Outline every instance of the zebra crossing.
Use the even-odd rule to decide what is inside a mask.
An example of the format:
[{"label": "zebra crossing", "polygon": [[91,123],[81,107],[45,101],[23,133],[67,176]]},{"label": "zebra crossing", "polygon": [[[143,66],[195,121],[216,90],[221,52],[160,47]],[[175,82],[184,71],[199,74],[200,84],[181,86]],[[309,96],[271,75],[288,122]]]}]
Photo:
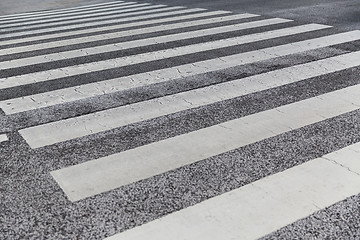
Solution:
[{"label": "zebra crossing", "polygon": [[[257,239],[290,223],[306,216],[322,208],[328,207],[338,201],[343,200],[343,196],[350,196],[357,193],[360,186],[358,171],[350,174],[345,168],[336,164],[345,163],[345,166],[352,165],[359,170],[360,144],[352,146],[310,161],[301,165],[257,181],[253,183],[198,204],[167,216],[135,229],[105,239],[146,239],[149,235],[153,239],[167,239],[174,234],[181,235],[181,239],[194,239],[194,237],[204,239],[230,239]],[[171,229],[172,233],[164,234],[164,229]],[[266,221],[269,217],[275,221]],[[285,201],[280,197],[287,197]],[[340,191],[332,192],[341,189]],[[330,162],[329,159],[335,163]]]},{"label": "zebra crossing", "polygon": [[[193,108],[199,107],[220,101],[238,97],[255,92],[275,87],[337,71],[352,67],[358,66],[360,60],[358,51],[356,52],[291,67],[279,70],[219,84],[215,86],[206,87],[155,99],[133,104],[102,111],[82,116],[41,125],[20,130],[21,134],[33,148],[40,147],[108,130],[129,124]],[[52,132],[51,136],[46,135],[47,132]],[[86,128],[80,128],[81,125],[86,125]],[[99,125],[98,122],[103,122],[103,125]],[[266,79],[266,83],[260,81]]]},{"label": "zebra crossing", "polygon": [[[248,116],[168,139],[155,143],[106,157],[56,171],[51,173],[60,184],[71,200],[75,201],[131,183],[149,177],[195,162],[256,142],[264,138],[268,138],[329,118],[348,112],[356,110],[360,107],[359,87],[355,86],[323,95]],[[350,100],[341,98],[342,95],[351,96]],[[138,171],[132,174],[133,169]],[[154,170],[151,166],[157,166]],[[172,159],[171,163],[167,159]],[[99,175],[100,171],[104,175]],[[352,102],[353,98],[357,101]]]},{"label": "zebra crossing", "polygon": [[[323,24],[297,22],[290,19],[275,18],[253,14],[135,2],[116,1],[66,9],[0,16],[0,155],[8,165],[24,161],[35,169],[20,167],[17,174],[6,173],[11,183],[21,184],[17,177],[22,174],[30,180],[25,191],[31,191],[17,205],[16,210],[12,209],[12,194],[7,197],[8,209],[28,214],[28,206],[33,192],[42,191],[37,208],[38,222],[45,216],[50,223],[66,211],[66,231],[53,231],[51,238],[88,239],[252,239],[261,238],[335,204],[360,194],[360,136],[356,125],[347,122],[359,120],[360,108],[360,30],[345,32]],[[29,219],[27,234],[41,238],[48,233]],[[332,138],[319,134],[329,128],[336,129],[341,123],[350,128],[346,137],[334,130]],[[315,148],[309,140],[320,137],[322,146]],[[4,239],[16,239],[10,229]],[[90,214],[84,214],[84,208],[92,209]],[[88,226],[88,219],[96,219]],[[6,227],[12,229],[8,221]]]}]

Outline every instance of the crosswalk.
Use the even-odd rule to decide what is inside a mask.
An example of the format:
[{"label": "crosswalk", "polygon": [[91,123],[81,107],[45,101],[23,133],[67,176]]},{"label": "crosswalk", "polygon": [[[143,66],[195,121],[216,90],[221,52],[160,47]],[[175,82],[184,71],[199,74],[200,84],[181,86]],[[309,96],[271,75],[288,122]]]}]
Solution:
[{"label": "crosswalk", "polygon": [[[360,136],[356,130],[348,139],[329,146],[324,139],[322,144],[326,145],[299,159],[274,159],[274,152],[284,152],[286,148],[267,150],[266,144],[286,145],[290,150],[287,157],[305,154],[308,142],[304,132],[309,131],[316,135],[321,129],[334,128],[341,117],[360,114],[360,79],[356,77],[360,70],[360,30],[345,32],[327,25],[312,23],[299,23],[290,19],[266,17],[251,13],[238,13],[137,2],[115,1],[65,9],[0,16],[0,117],[6,120],[6,128],[0,130],[0,145],[23,144],[33,162],[48,159],[38,174],[54,189],[61,189],[58,206],[72,213],[70,223],[84,217],[79,209],[74,210],[72,206],[91,206],[93,218],[103,218],[99,222],[111,221],[112,231],[94,222],[91,227],[81,223],[79,228],[92,234],[55,236],[68,238],[123,239],[255,239],[264,237],[288,225],[360,193]],[[108,202],[121,200],[123,195],[132,199],[133,211],[127,209],[126,205],[113,205]],[[283,140],[292,135],[306,143],[296,151],[290,149],[297,143]],[[267,162],[261,169],[256,160],[259,153]],[[181,189],[184,200],[172,199]],[[140,189],[147,194],[138,194],[130,189]],[[198,174],[185,174],[192,171],[200,172],[201,181]],[[34,187],[42,183],[34,181]]]},{"label": "crosswalk", "polygon": [[[181,236],[181,239],[257,239],[290,223],[306,216],[322,208],[328,207],[338,201],[357,193],[360,186],[358,171],[349,174],[347,169],[340,165],[344,163],[346,167],[352,165],[352,169],[360,170],[358,162],[360,155],[360,144],[352,146],[310,161],[301,165],[257,181],[253,183],[203,202],[199,204],[156,220],[138,228],[107,238],[108,240],[115,239],[146,239],[149,235],[153,239],[168,239],[175,235]],[[172,233],[163,231],[167,229],[171,229]]]}]

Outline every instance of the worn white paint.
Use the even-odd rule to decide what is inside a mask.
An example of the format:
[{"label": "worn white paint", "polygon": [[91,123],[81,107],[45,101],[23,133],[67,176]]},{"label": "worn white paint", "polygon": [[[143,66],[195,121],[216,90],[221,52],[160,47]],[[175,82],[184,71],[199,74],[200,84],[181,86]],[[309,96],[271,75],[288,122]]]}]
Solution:
[{"label": "worn white paint", "polygon": [[[76,7],[59,9],[53,10],[48,10],[33,12],[21,13],[8,15],[4,15],[0,17],[0,21],[5,21],[17,19],[26,18],[30,19],[34,17],[44,16],[49,15],[67,13],[81,11],[88,11],[94,9],[102,8],[111,6],[112,5],[121,5],[128,4],[121,1],[113,1],[115,2],[111,2],[96,4],[81,6]],[[133,4],[132,2],[129,3]]]},{"label": "worn white paint", "polygon": [[[99,82],[86,84],[79,86],[66,88],[39,94],[30,95],[18,98],[1,101],[0,106],[6,114],[8,114],[40,108],[87,98],[95,96],[148,85],[158,83],[165,82],[170,80],[223,69],[273,58],[333,45],[357,40],[360,39],[360,31],[354,31],[297,42],[258,50],[257,50],[204,61],[192,63],[164,69],[117,78]],[[15,86],[27,83],[35,83],[40,79],[25,79],[21,76],[10,81],[4,81],[0,82],[0,88]]]},{"label": "worn white paint", "polygon": [[348,146],[340,151],[337,151],[331,154],[328,154],[322,157],[324,158],[334,162],[346,168],[350,171],[352,171],[356,173],[360,173],[360,143],[359,143]]},{"label": "worn white paint", "polygon": [[[179,56],[228,47],[270,39],[287,36],[329,28],[330,26],[314,24],[308,24],[276,30],[230,38],[220,40],[188,45],[175,48],[143,53],[129,56],[95,62],[60,68],[45,71],[26,74],[0,79],[0,89],[3,88],[13,87],[30,83],[47,81],[55,79],[83,74],[93,72],[117,68],[119,67],[154,61]],[[30,60],[25,59],[20,65],[26,65],[31,64],[32,57]],[[1,65],[5,67],[11,67],[13,61],[5,63]],[[258,50],[253,52],[262,54],[262,50]],[[15,66],[21,60],[15,60]],[[65,57],[61,57],[63,60]]]},{"label": "worn white paint", "polygon": [[[3,25],[5,27],[11,27],[11,30],[25,30],[35,26],[25,26],[32,23],[40,22],[34,27],[45,27],[52,28],[50,27],[66,24],[73,24],[80,23],[84,21],[83,17],[91,17],[91,21],[97,20],[99,21],[110,18],[131,16],[139,14],[146,14],[150,9],[150,12],[154,10],[156,11],[164,8],[167,5],[155,5],[143,4],[139,4],[140,6],[136,8],[124,9],[124,7],[115,7],[105,13],[101,13],[87,14],[76,16],[68,17],[54,18],[54,20],[61,20],[61,22],[52,22],[52,19],[48,19],[43,21],[39,21],[31,22],[31,21],[24,23],[18,23]],[[6,31],[9,29],[3,29],[2,31]],[[183,8],[182,6],[178,8]],[[136,10],[136,12],[132,11]],[[168,9],[171,10],[172,8]]]},{"label": "worn white paint", "polygon": [[[111,190],[133,182],[141,180],[189,164],[271,137],[349,112],[360,109],[360,85],[356,85],[301,101],[254,114],[199,130],[170,138],[133,149],[58,170],[51,173],[72,202]],[[20,132],[23,137],[29,138]]]},{"label": "worn white paint", "polygon": [[123,9],[136,7],[141,6],[145,6],[150,5],[149,3],[143,4],[139,4],[135,2],[128,2],[124,3],[120,3],[115,5],[115,4],[104,7],[105,6],[90,8],[92,9],[79,9],[66,12],[61,12],[49,14],[47,14],[44,16],[34,16],[28,17],[25,19],[14,19],[2,20],[0,17],[0,27],[20,26],[20,22],[24,23],[26,25],[34,24],[39,23],[44,23],[49,20],[53,21],[60,20],[65,20],[70,18],[68,17],[79,16],[87,16],[87,14],[91,13],[91,14],[99,12],[105,12],[106,10],[111,11],[116,9],[120,10]]},{"label": "worn white paint", "polygon": [[[120,6],[113,6],[109,8],[107,12],[103,12],[103,9],[97,11],[93,10],[87,13],[82,13],[75,16],[67,16],[63,14],[59,16],[54,16],[49,19],[30,19],[25,22],[18,22],[12,23],[7,21],[4,23],[0,23],[0,28],[7,28],[16,29],[16,27],[23,27],[28,25],[32,25],[36,24],[36,26],[52,26],[52,21],[61,21],[62,24],[77,22],[76,20],[84,21],[84,18],[97,17],[102,16],[106,16],[111,14],[122,13],[141,10],[158,8],[159,7],[163,7],[166,5],[151,5],[148,3],[143,3],[139,4]],[[56,23],[56,25],[60,23]]]},{"label": "worn white paint", "polygon": [[[91,28],[80,30],[76,30],[57,33],[50,32],[46,33],[46,32],[38,36],[29,37],[25,37],[9,40],[5,40],[0,42],[0,46],[22,43],[28,43],[28,47],[31,41],[36,41],[50,39],[55,42],[62,42],[62,40],[57,40],[57,38],[65,37],[74,36],[81,34],[97,34],[105,31],[136,27],[152,24],[156,24],[160,23],[164,24],[168,22],[175,21],[185,20],[190,19],[201,17],[205,17],[214,16],[222,14],[229,13],[230,12],[223,11],[201,12],[205,9],[194,8],[194,9],[175,10],[170,13],[150,14],[143,20],[143,15],[138,19],[139,21],[127,23],[123,23],[124,19],[120,19],[112,20],[102,21],[102,23],[107,24],[113,24],[108,26],[99,27],[97,22],[95,25],[86,26]],[[258,15],[250,14],[243,14],[245,19],[248,15],[248,17],[254,17]],[[152,17],[162,17],[159,19],[145,20]],[[80,40],[84,41],[88,37],[74,38]],[[171,16],[177,14],[187,14],[173,17]],[[136,20],[132,16],[129,21]],[[118,31],[122,34],[125,31]],[[89,36],[90,39],[93,36]]]},{"label": "worn white paint", "polygon": [[[104,131],[134,123],[181,111],[190,109],[256,92],[272,88],[331,73],[360,65],[360,51],[290,67],[249,77],[206,87],[172,95],[115,108],[81,116],[40,125],[20,130],[20,133],[32,148],[37,148]],[[357,90],[360,92],[360,85]],[[51,135],[47,134],[51,131]]]},{"label": "worn white paint", "polygon": [[8,138],[6,134],[0,134],[0,143],[3,142],[8,141]]},{"label": "worn white paint", "polygon": [[[94,42],[99,41],[131,36],[140,34],[153,33],[184,28],[185,27],[190,27],[210,24],[214,22],[218,23],[235,20],[253,17],[257,15],[245,14],[240,14],[234,15],[220,17],[208,18],[199,20],[187,21],[182,21],[181,23],[163,24],[159,26],[139,28],[105,34],[88,36],[86,37],[63,40],[17,47],[11,48],[0,49],[0,55],[12,54],[32,51],[58,47],[84,43]],[[275,18],[273,19],[269,19],[231,25],[218,27],[209,28],[202,30],[191,31],[175,34],[171,34],[149,38],[136,40],[101,46],[93,47],[99,54],[101,49],[107,49],[104,47],[109,47],[113,48],[117,46],[119,48],[124,49],[136,46],[138,47],[153,44],[165,42],[175,41],[177,36],[179,40],[194,37],[211,35],[210,31],[213,31],[213,34],[228,32],[245,29],[288,22],[292,21],[285,19]],[[84,48],[80,50],[69,51],[60,53],[64,57],[68,54],[74,55],[74,53],[83,52],[93,48]],[[209,16],[223,14],[222,10],[214,12],[198,14],[195,16]],[[33,59],[43,59],[45,56],[50,59],[55,56],[56,57],[59,53],[58,53],[39,56]]]},{"label": "worn white paint", "polygon": [[[356,194],[360,194],[360,152],[351,152],[346,148],[329,154],[322,158],[318,158],[276,174],[266,177],[252,183],[168,215],[143,225],[105,239],[106,240],[139,240],[143,239],[154,240],[168,240],[203,239],[212,240],[235,239],[250,240],[260,238],[294,222]],[[360,150],[360,143],[353,146]],[[332,161],[326,160],[331,157]]]},{"label": "worn white paint", "polygon": [[[171,35],[160,36],[148,39],[143,39],[132,41],[87,48],[38,56],[7,61],[2,62],[0,66],[1,70],[37,64],[46,63],[51,61],[55,61],[88,56],[131,48],[174,41],[181,40],[233,31],[256,27],[269,24],[271,22],[275,24],[288,21],[288,20],[276,19],[272,21],[263,22],[252,24],[239,24],[204,30],[187,32]],[[214,49],[219,48],[259,41],[267,39],[301,33],[305,31],[317,30],[327,28],[329,26],[311,24],[311,26],[305,25],[277,30],[259,33],[210,42],[208,42],[164,50],[119,58],[115,60],[108,60],[62,68],[62,73],[67,74],[67,69],[71,69],[78,68],[91,70],[93,66],[98,66],[99,64],[108,65],[111,69],[115,66],[119,67],[127,65],[145,62],[149,59],[153,60],[155,55],[159,55],[156,59],[161,59]],[[46,71],[41,74],[35,74],[40,76],[45,74],[54,75],[52,71]],[[124,58],[126,61],[119,60]],[[166,55],[167,51],[170,54]]]},{"label": "worn white paint", "polygon": [[[171,11],[175,10],[184,9],[185,7],[178,6],[180,7],[166,7],[158,9],[153,9],[141,11],[134,13],[121,13],[116,17],[125,17],[113,20],[108,19],[115,17],[113,16],[106,16],[93,18],[92,20],[98,20],[98,21],[87,23],[81,23],[81,21],[76,21],[80,24],[75,24],[63,26],[57,26],[62,24],[61,23],[57,25],[53,24],[52,27],[48,24],[45,26],[48,28],[38,29],[31,29],[27,28],[21,29],[23,31],[17,32],[13,32],[0,35],[0,39],[3,38],[18,37],[27,35],[32,34],[39,34],[46,33],[50,31],[56,31],[67,30],[67,31],[81,27],[88,27],[95,26],[99,25],[99,21],[102,24],[106,24],[111,22],[118,23],[127,21],[145,19],[150,18],[155,16],[150,16],[150,13],[158,13],[157,16],[167,16],[175,14]],[[139,14],[141,16],[133,16]],[[161,15],[159,15],[163,12],[166,12]],[[127,16],[132,16],[134,17],[126,17]],[[110,20],[107,22],[104,20]]]}]

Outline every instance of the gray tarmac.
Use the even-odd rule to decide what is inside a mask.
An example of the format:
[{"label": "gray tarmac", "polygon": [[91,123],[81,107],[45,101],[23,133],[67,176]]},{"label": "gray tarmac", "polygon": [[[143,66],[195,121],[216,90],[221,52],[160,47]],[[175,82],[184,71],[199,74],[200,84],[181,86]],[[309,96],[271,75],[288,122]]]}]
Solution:
[{"label": "gray tarmac", "polygon": [[[173,80],[166,82],[93,97],[53,106],[7,115],[0,108],[0,133],[6,133],[10,141],[0,143],[0,239],[101,239],[146,223],[161,217],[246,185],[270,175],[275,174],[360,141],[360,109],[270,138],[161,174],[76,202],[70,202],[49,172],[134,148],[238,118],[348,87],[360,84],[360,66],[220,102],[171,114],[48,146],[32,150],[19,133],[20,129],[83,115],[233,80],[360,50],[359,40],[258,62]],[[351,1],[317,0],[310,3],[306,1],[252,1],[248,0],[208,1],[199,0],[191,1],[150,0],[141,2],[203,8],[211,10],[227,10],[237,13],[247,12],[263,15],[255,18],[232,21],[231,24],[275,17],[289,18],[296,21],[270,26],[213,35],[211,40],[215,40],[278,29],[308,23],[331,24],[334,28],[208,51],[101,71],[9,88],[0,89],[0,101],[126,76],[180,65],[343,32],[360,28],[360,2],[356,0]],[[355,195],[267,235],[262,239],[360,239],[360,195]],[[188,40],[178,41],[101,54],[15,68],[0,71],[0,79],[13,76],[144,53],[209,41],[209,37],[201,37]],[[42,1],[38,0],[2,0],[0,4],[0,15],[65,8],[107,2],[103,0]],[[119,42],[152,37],[159,34],[151,33],[121,38],[0,56],[0,63],[16,59]],[[216,22],[205,26],[178,29],[162,32],[170,34],[222,25]],[[51,41],[56,39],[50,39],[0,47],[2,49]],[[14,33],[10,28],[0,33]],[[33,30],[38,29],[34,23]]]}]

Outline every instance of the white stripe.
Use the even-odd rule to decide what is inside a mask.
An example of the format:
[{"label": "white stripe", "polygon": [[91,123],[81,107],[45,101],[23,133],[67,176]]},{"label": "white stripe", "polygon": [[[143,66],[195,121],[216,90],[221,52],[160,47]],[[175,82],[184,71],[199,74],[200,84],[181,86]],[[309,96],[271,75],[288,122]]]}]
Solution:
[{"label": "white stripe", "polygon": [[94,9],[98,7],[102,7],[115,4],[127,4],[122,1],[113,1],[115,2],[102,3],[98,4],[88,5],[70,8],[59,9],[42,11],[34,12],[23,13],[8,15],[4,15],[0,17],[1,22],[2,21],[20,18],[26,18],[36,16],[41,16],[49,14],[54,14],[52,13],[58,14],[56,13],[70,12],[74,10],[77,11],[78,9],[83,10],[89,10]]},{"label": "white stripe", "polygon": [[[104,131],[134,123],[147,120],[165,115],[206,105],[217,102],[272,88],[331,73],[360,65],[360,51],[309,63],[278,70],[220,84],[185,92],[124,106],[119,107],[73,118],[27,128],[20,131],[29,145],[34,148],[42,147],[48,145]],[[47,134],[51,131],[51,135]]]},{"label": "white stripe", "polygon": [[[288,22],[292,20],[274,18],[276,19],[270,19],[225,26],[210,28],[206,29],[161,36],[150,38],[105,45],[95,47],[85,48],[69,51],[50,54],[1,62],[0,69],[14,68],[36,64],[45,63],[52,61],[62,60],[79,57],[89,56],[97,54],[115,51],[138,47],[151,45],[194,38],[240,30],[253,28]],[[183,23],[170,25],[169,28],[165,25],[158,27],[149,28],[137,30],[129,30],[120,35],[119,33],[111,34],[111,37],[120,37],[124,35],[132,35],[138,32],[149,32],[153,33],[157,31],[162,31],[175,28],[187,27],[195,24],[192,22],[189,24]],[[55,42],[54,43],[33,45],[34,46],[26,46],[19,49],[5,49],[4,52],[9,53],[15,53],[19,50],[24,50],[26,49],[30,51],[34,48],[38,48],[42,45],[49,48],[48,44],[54,47],[59,43]],[[219,17],[221,18],[209,19],[205,21],[212,21],[216,22],[227,21],[228,18]],[[285,29],[276,31],[280,33],[292,29]],[[76,42],[76,40],[68,40],[64,42]],[[104,41],[109,36],[103,36]],[[319,25],[316,25],[316,30],[318,30]],[[101,62],[93,63],[94,64],[101,64]],[[96,36],[96,38],[101,38],[102,36]],[[293,27],[296,29],[302,27]],[[0,50],[1,55],[3,51]]]},{"label": "white stripe", "polygon": [[8,138],[6,134],[0,134],[0,143],[3,142],[8,141]]},{"label": "white stripe", "polygon": [[[50,19],[46,19],[42,20],[42,19],[31,21],[22,22],[5,24],[0,24],[0,28],[7,28],[11,27],[10,31],[11,30],[24,29],[27,27],[31,28],[34,27],[49,26],[61,24],[71,23],[85,21],[90,20],[86,18],[90,17],[109,16],[112,14],[124,13],[142,10],[157,8],[167,6],[165,5],[151,5],[148,3],[144,3],[135,5],[125,6],[111,7],[107,12],[103,12],[97,13],[99,11],[92,11],[87,14],[82,14],[74,16],[64,16],[62,15],[58,17],[54,17]],[[1,31],[9,31],[9,29],[2,29]],[[53,23],[53,21],[57,21],[57,20],[62,22],[57,22]],[[26,26],[28,25],[32,25],[37,24],[33,26]],[[111,16],[117,16],[116,14]],[[80,21],[74,21],[78,19]],[[89,19],[93,20],[94,18]]]},{"label": "white stripe", "polygon": [[[308,99],[244,117],[185,134],[174,137],[126,151],[51,172],[54,177],[72,202],[108,191],[122,186],[137,181],[189,164],[268,138],[352,111],[360,109],[360,84]],[[25,139],[30,140],[21,130],[20,133]]]},{"label": "white stripe", "polygon": [[[0,32],[5,32],[19,30],[31,31],[32,28],[46,27],[51,29],[51,27],[64,25],[65,24],[75,24],[80,23],[87,20],[82,19],[83,17],[89,17],[93,16],[90,21],[99,20],[107,19],[117,17],[122,17],[135,15],[146,14],[149,10],[155,10],[156,11],[166,9],[165,6],[167,5],[151,5],[149,6],[143,6],[132,9],[124,9],[120,11],[119,10],[109,11],[105,13],[85,14],[87,15],[73,17],[68,17],[69,21],[65,16],[65,20],[60,22],[52,22],[49,20],[43,21],[46,23],[41,23],[34,26],[26,26],[27,24],[18,23],[13,27],[9,29],[1,29]],[[135,10],[137,12],[131,12]]]},{"label": "white stripe", "polygon": [[38,20],[45,19],[54,18],[58,16],[64,16],[80,14],[84,14],[88,12],[93,12],[106,11],[107,9],[111,10],[113,7],[117,7],[121,6],[126,7],[131,7],[132,5],[136,6],[136,2],[125,2],[127,3],[122,3],[114,4],[106,6],[100,6],[92,8],[84,9],[79,9],[67,11],[61,11],[52,13],[36,15],[35,16],[23,17],[19,17],[11,19],[8,19],[4,20],[0,18],[0,24],[4,24],[2,22],[5,24],[13,23],[22,21],[23,22],[28,21],[32,21],[38,19]]},{"label": "white stripe", "polygon": [[[55,41],[50,42],[12,48],[0,49],[0,56],[3,55],[26,52],[70,45],[100,41],[129,36],[148,33],[163,32],[161,31],[172,30],[187,27],[198,26],[210,24],[215,22],[218,23],[235,20],[238,20],[251,17],[255,17],[257,15],[245,14],[240,14],[238,15],[233,15],[222,17],[209,18],[200,20],[196,20],[185,22],[169,24],[163,24],[160,26],[149,27],[137,29],[129,30],[106,34],[85,37],[65,40]],[[237,30],[254,27],[262,26],[293,21],[285,19],[275,18],[273,19],[269,19],[226,26],[216,27],[203,30],[190,31],[187,33],[175,34],[138,40],[130,42],[137,42],[135,43],[150,41],[154,39],[158,40],[160,38],[170,38],[171,36],[180,37],[184,34],[194,33],[194,36],[202,36],[200,33],[210,35],[208,31],[214,31],[214,34],[224,32]],[[220,11],[218,12],[211,12],[211,15],[222,14],[225,12]],[[116,44],[118,46],[126,43],[122,42]],[[209,15],[207,12],[200,15]],[[107,47],[116,45],[115,44],[110,45],[105,46]],[[94,47],[89,49],[100,48],[98,47]],[[76,50],[80,52],[84,50]],[[235,28],[239,26],[239,29]],[[143,44],[139,46],[145,46]]]},{"label": "white stripe", "polygon": [[[162,50],[134,55],[113,59],[83,64],[61,68],[38,72],[0,79],[0,89],[10,87],[18,86],[36,82],[42,82],[65,77],[74,76],[86,73],[118,68],[124,66],[154,61],[179,56],[205,51],[213,50],[221,48],[256,42],[259,41],[286,36],[328,28],[330,26],[315,24],[308,24],[299,26],[259,33],[224,39],[220,40],[190,45],[169,49]],[[24,59],[23,65],[30,65],[33,58],[30,58],[30,61]],[[3,67],[11,67],[13,61],[9,61],[7,66],[5,63]],[[67,57],[65,56],[60,58],[63,59]]]},{"label": "white stripe", "polygon": [[351,171],[358,173],[360,173],[360,160],[359,162],[360,156],[359,157],[360,151],[360,143],[356,143],[358,144],[354,144],[347,147],[343,150],[334,152],[333,154],[328,154],[322,157],[324,158],[337,163],[347,168]]},{"label": "white stripe", "polygon": [[[204,12],[198,13],[196,12],[203,11],[203,9],[187,9],[183,10],[179,10],[169,13],[161,14],[161,16],[157,14],[153,15],[147,15],[148,18],[153,17],[160,17],[165,15],[166,18],[133,22],[124,24],[114,25],[102,27],[93,28],[82,30],[77,30],[69,32],[57,33],[45,33],[39,36],[31,37],[27,37],[18,39],[3,41],[0,42],[0,46],[22,43],[28,43],[34,41],[50,39],[56,42],[63,42],[61,41],[56,41],[56,38],[67,37],[82,34],[93,34],[102,33],[103,31],[116,30],[147,25],[161,23],[165,23],[175,21],[190,19],[202,17],[208,17],[228,13],[230,13],[226,11],[222,11]],[[252,14],[238,14],[243,16],[243,18],[247,18],[259,16]],[[166,16],[171,15],[175,15],[178,14],[188,14],[174,17],[167,17]],[[109,24],[114,23],[113,19],[112,21],[104,21],[103,24]],[[87,37],[77,38],[78,41],[85,39],[93,37],[91,36]],[[118,22],[118,20],[115,21]]]},{"label": "white stripe", "polygon": [[[134,21],[156,17],[174,15],[174,12],[170,12],[173,10],[184,9],[184,7],[168,7],[164,8],[150,10],[140,11],[142,12],[131,13],[119,14],[118,17],[122,17],[135,15],[139,14],[143,14],[145,15],[132,17],[115,19],[107,21],[102,21],[104,20],[113,18],[115,16],[108,16],[100,17],[96,18],[97,22],[83,23],[79,22],[78,24],[69,25],[65,26],[55,26],[43,29],[33,29],[25,28],[24,31],[5,34],[0,35],[1,39],[3,38],[18,37],[26,35],[33,34],[47,33],[50,31],[55,31],[68,30],[83,27],[87,27],[107,24],[112,23],[118,23],[128,21]],[[160,13],[158,14],[146,15],[150,13]],[[190,12],[199,11],[199,9],[196,9]]]},{"label": "white stripe", "polygon": [[[48,92],[1,101],[0,106],[7,114],[30,110],[34,109],[83,99],[99,95],[111,93],[142,86],[169,81],[171,80],[228,68],[270,59],[278,57],[342,43],[353,41],[360,39],[360,31],[354,31],[292,43],[234,55],[188,64],[182,65],[175,67],[137,74],[109,80],[56,90]],[[24,80],[20,75],[16,84],[21,84]],[[37,80],[33,79],[31,83]]]},{"label": "white stripe", "polygon": [[[220,240],[227,239],[257,239],[321,210],[360,192],[360,160],[360,153],[346,148],[325,156],[334,157],[334,162],[322,158],[318,158],[276,174],[261,179],[252,183],[218,196],[160,218],[141,226],[107,238],[104,240],[133,240],[138,239],[159,240],[172,239],[176,240],[195,239]],[[343,163],[347,164],[351,162],[355,164],[349,169],[340,165]],[[340,155],[349,153],[353,155],[349,158],[342,158]],[[360,144],[356,144],[353,146],[360,150]]]}]

